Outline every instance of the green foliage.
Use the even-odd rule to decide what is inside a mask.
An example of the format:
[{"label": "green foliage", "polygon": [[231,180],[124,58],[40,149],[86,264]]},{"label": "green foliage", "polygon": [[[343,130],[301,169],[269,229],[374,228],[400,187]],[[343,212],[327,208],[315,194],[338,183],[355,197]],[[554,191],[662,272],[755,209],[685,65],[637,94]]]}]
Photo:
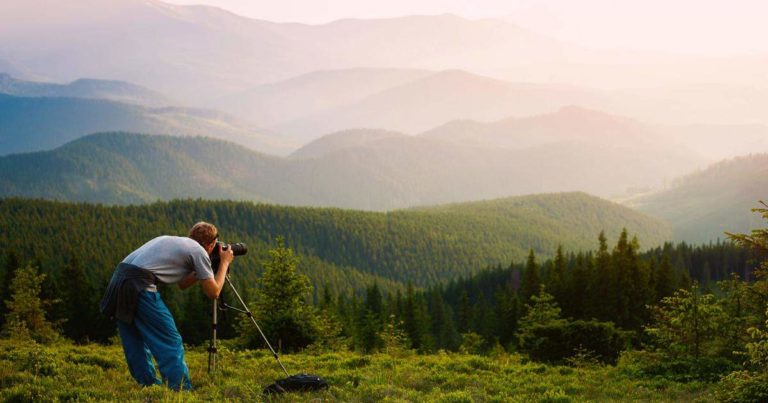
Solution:
[{"label": "green foliage", "polygon": [[529,329],[530,336],[523,340],[525,344],[521,344],[521,350],[527,353],[531,359],[541,362],[554,363],[567,363],[570,359],[579,355],[583,356],[587,355],[597,361],[604,363],[615,363],[620,353],[626,346],[626,338],[609,322],[587,321],[556,321],[534,326]]},{"label": "green foliage", "polygon": [[664,353],[651,351],[627,351],[622,353],[617,365],[617,369],[627,376],[636,379],[662,379],[677,382],[717,382],[724,375],[735,369],[739,366],[727,358],[719,357],[703,357],[696,359],[689,357],[671,357]]},{"label": "green foliage", "polygon": [[716,396],[718,401],[732,403],[759,403],[768,401],[768,374],[764,373],[756,373],[744,370],[739,371],[735,371],[722,378],[716,390]]},{"label": "green foliage", "polygon": [[410,342],[407,337],[407,335],[403,329],[403,321],[398,322],[395,315],[390,315],[382,330],[378,335],[381,340],[383,346],[382,351],[386,354],[393,356],[404,356],[410,347]]},{"label": "green foliage", "polygon": [[[278,238],[276,248],[269,250],[270,260],[265,263],[265,271],[261,279],[257,294],[255,316],[268,339],[284,350],[293,351],[303,348],[314,342],[318,337],[318,328],[315,309],[304,301],[312,289],[307,275],[298,273],[297,268],[298,260],[294,255],[292,250],[286,247],[282,238]],[[249,347],[260,345],[261,339],[257,332],[253,331],[251,320],[248,316],[241,319],[240,328],[244,344]]]},{"label": "green foliage", "polygon": [[518,340],[518,344],[523,351],[538,351],[539,347],[547,342],[546,337],[542,337],[539,333],[539,329],[543,327],[564,325],[566,321],[560,317],[560,310],[552,295],[545,292],[545,288],[542,284],[538,295],[531,296],[531,304],[526,304],[526,314],[519,320]]},{"label": "green foliage", "polygon": [[552,324],[559,325],[564,324],[565,320],[560,317],[561,310],[555,301],[553,296],[545,292],[545,287],[541,285],[538,295],[531,296],[531,304],[526,304],[525,308],[526,312],[519,322],[519,329],[518,336],[520,345],[530,347],[540,342],[534,335],[534,329],[540,326],[544,326]]},{"label": "green foliage", "polygon": [[697,283],[689,289],[681,289],[675,292],[673,296],[662,299],[661,304],[652,308],[653,322],[651,326],[646,327],[645,331],[653,338],[653,344],[656,348],[665,350],[671,357],[678,357],[698,359],[703,355],[714,355],[718,352],[711,348],[719,333],[720,324],[724,313],[713,294],[702,294]]},{"label": "green foliage", "polygon": [[481,335],[474,333],[470,332],[461,334],[461,344],[459,348],[459,352],[466,354],[479,354],[483,351],[483,347],[484,343],[483,339]]},{"label": "green foliage", "polygon": [[[330,390],[313,393],[293,393],[269,400],[261,394],[263,387],[284,376],[271,354],[261,350],[234,351],[222,346],[216,372],[212,377],[206,373],[207,353],[204,348],[191,348],[185,352],[195,390],[179,393],[160,386],[140,387],[130,378],[121,347],[115,346],[58,344],[52,346],[24,345],[0,339],[0,400],[7,401],[269,401],[285,402],[296,401],[435,401],[535,402],[544,399],[552,401],[712,401],[711,385],[698,383],[682,384],[630,378],[611,367],[562,368],[533,363],[523,364],[521,356],[506,354],[489,357],[462,354],[402,355],[375,354],[366,356],[350,352],[317,352],[310,354],[286,354],[281,359],[291,373],[306,372],[320,375],[330,383]],[[31,351],[34,359],[27,361]]]},{"label": "green foliage", "polygon": [[518,336],[520,350],[527,353],[529,357],[537,361],[552,363],[564,363],[569,358],[587,351],[599,361],[611,363],[616,361],[619,353],[626,345],[626,341],[620,332],[610,322],[586,321],[569,321],[560,317],[561,310],[557,305],[553,296],[545,292],[543,285],[539,293],[531,298],[532,305],[526,305],[527,313],[520,319]]},{"label": "green foliage", "polygon": [[30,266],[26,266],[17,270],[10,286],[11,298],[5,303],[8,310],[5,316],[5,322],[3,330],[3,336],[17,339],[31,338],[39,342],[48,343],[58,340],[58,335],[50,322],[46,319],[44,306],[53,302],[40,300],[41,285],[46,275],[38,274],[36,269]]},{"label": "green foliage", "polygon": [[530,248],[522,278],[521,293],[524,301],[528,301],[539,292],[540,284],[539,267],[536,262],[533,249]]}]

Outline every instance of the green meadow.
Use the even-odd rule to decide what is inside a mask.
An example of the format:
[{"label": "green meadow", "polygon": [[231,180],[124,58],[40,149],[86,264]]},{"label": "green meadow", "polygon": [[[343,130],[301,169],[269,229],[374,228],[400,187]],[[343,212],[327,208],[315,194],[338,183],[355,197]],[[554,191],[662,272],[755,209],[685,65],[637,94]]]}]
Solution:
[{"label": "green meadow", "polygon": [[219,350],[217,369],[212,376],[207,373],[208,354],[204,346],[187,348],[187,360],[195,390],[178,393],[161,386],[141,388],[131,379],[119,345],[75,345],[67,343],[48,345],[1,340],[0,345],[0,397],[5,401],[311,401],[369,402],[388,401],[489,402],[673,401],[714,401],[714,385],[700,382],[679,383],[660,378],[636,379],[621,360],[617,366],[606,366],[575,360],[568,366],[550,366],[525,360],[522,356],[501,352],[484,356],[453,353],[421,355],[405,350],[367,355],[344,351],[322,351],[285,355],[281,359],[290,373],[312,373],[323,377],[331,384],[328,390],[315,393],[293,393],[275,397],[262,395],[263,387],[285,376],[267,350],[233,350],[224,345]]}]

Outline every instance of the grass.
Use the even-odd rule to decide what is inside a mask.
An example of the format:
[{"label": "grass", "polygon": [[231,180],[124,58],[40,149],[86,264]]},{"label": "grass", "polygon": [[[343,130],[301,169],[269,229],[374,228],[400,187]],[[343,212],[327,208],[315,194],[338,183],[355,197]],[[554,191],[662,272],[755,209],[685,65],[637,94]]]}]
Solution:
[{"label": "grass", "polygon": [[712,385],[703,383],[677,383],[661,379],[630,379],[614,367],[593,365],[582,367],[549,366],[525,361],[521,356],[513,354],[486,356],[441,353],[432,355],[418,355],[405,351],[392,355],[384,354],[362,355],[351,352],[323,352],[286,355],[281,359],[290,373],[312,373],[324,377],[331,386],[327,391],[271,397],[262,396],[263,387],[284,376],[271,354],[260,350],[236,351],[220,346],[216,376],[207,375],[207,353],[204,347],[188,348],[186,354],[195,391],[178,393],[159,386],[141,388],[131,379],[120,346],[82,345],[63,344],[48,346],[0,340],[0,397],[5,401],[228,401],[303,401],[377,402],[381,401],[460,402],[703,401],[713,401]]}]

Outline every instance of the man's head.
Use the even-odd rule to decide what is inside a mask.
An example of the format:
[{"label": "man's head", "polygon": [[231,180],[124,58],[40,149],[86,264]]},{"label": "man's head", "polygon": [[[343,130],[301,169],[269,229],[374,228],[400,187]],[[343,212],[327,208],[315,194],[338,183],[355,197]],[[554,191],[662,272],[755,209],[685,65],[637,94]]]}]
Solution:
[{"label": "man's head", "polygon": [[218,229],[212,224],[202,221],[195,224],[190,230],[188,236],[196,241],[210,254],[213,249],[215,242],[218,237]]}]

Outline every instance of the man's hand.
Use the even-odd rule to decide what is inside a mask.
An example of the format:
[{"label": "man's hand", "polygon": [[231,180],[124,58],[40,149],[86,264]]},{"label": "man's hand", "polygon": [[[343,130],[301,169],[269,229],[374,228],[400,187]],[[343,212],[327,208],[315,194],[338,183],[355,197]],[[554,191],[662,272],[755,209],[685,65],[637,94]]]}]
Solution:
[{"label": "man's hand", "polygon": [[222,266],[226,264],[227,266],[232,262],[234,258],[234,254],[232,249],[233,248],[229,247],[225,250],[222,250],[222,248],[221,244],[216,245],[218,248],[220,259]]},{"label": "man's hand", "polygon": [[205,294],[211,299],[217,299],[224,285],[229,266],[235,257],[231,247],[223,251],[220,244],[217,245],[220,258],[220,263],[219,268],[214,278],[203,280],[201,281],[201,285]]}]

